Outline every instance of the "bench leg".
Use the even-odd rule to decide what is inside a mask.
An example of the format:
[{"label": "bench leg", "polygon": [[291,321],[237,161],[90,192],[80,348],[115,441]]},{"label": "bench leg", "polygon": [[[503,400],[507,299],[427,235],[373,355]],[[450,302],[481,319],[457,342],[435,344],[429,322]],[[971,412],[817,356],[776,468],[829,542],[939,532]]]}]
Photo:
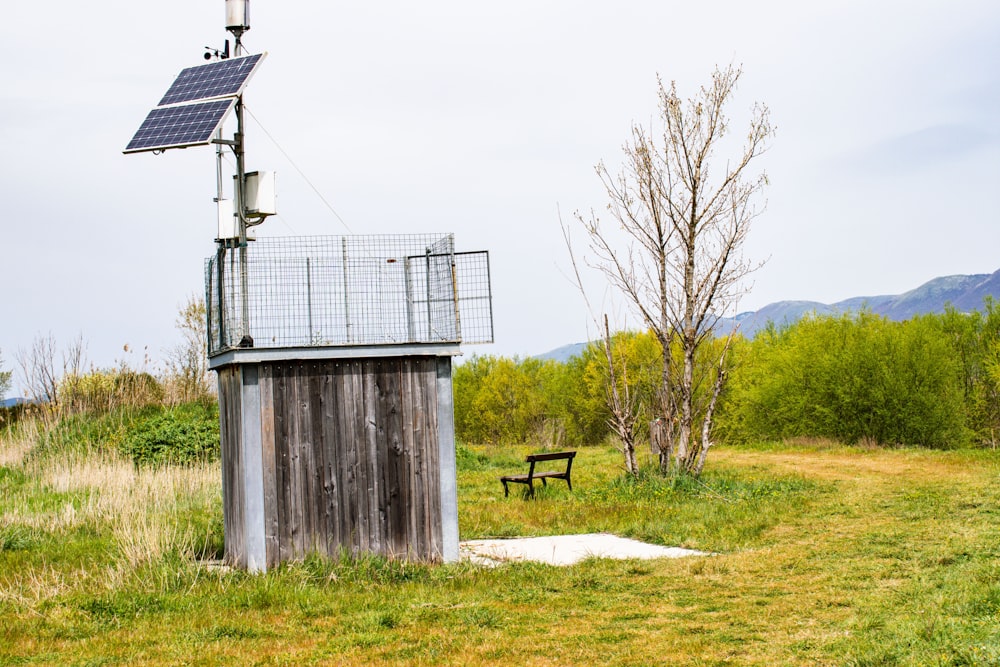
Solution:
[{"label": "bench leg", "polygon": [[569,491],[572,491],[572,487],[571,480],[568,476],[566,479],[568,485]]},{"label": "bench leg", "polygon": [[503,484],[505,497],[508,497],[508,485],[506,480],[501,480]]}]

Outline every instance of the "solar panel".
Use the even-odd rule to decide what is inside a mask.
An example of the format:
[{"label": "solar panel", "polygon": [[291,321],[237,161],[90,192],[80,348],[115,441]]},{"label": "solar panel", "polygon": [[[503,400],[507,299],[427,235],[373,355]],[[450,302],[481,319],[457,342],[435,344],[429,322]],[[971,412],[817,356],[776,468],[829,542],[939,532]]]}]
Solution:
[{"label": "solar panel", "polygon": [[265,54],[257,54],[249,56],[231,58],[207,64],[184,69],[178,76],[160,101],[157,106],[163,106],[185,102],[233,96],[239,95]]},{"label": "solar panel", "polygon": [[128,153],[163,150],[211,143],[212,137],[226,117],[266,53],[237,57],[185,69],[177,77],[159,103],[148,115],[124,151]]},{"label": "solar panel", "polygon": [[156,108],[150,112],[126,148],[124,152],[129,153],[209,144],[215,133],[237,101],[235,97],[210,101]]}]

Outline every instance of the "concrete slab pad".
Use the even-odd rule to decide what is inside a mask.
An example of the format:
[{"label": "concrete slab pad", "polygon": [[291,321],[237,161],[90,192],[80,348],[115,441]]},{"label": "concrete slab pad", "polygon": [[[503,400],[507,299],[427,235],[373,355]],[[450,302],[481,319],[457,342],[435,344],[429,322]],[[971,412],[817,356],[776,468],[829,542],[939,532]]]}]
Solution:
[{"label": "concrete slab pad", "polygon": [[589,557],[620,559],[634,559],[676,558],[711,555],[709,553],[675,547],[665,547],[608,534],[582,534],[572,535],[463,541],[460,545],[461,558],[485,565],[495,565],[507,562],[531,561],[554,565],[571,565]]}]

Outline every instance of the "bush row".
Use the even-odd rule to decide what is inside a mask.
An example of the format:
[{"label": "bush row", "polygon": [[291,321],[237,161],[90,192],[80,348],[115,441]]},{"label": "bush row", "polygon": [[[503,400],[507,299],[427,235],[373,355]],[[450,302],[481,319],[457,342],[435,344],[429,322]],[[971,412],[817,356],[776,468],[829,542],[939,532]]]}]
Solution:
[{"label": "bush row", "polygon": [[[988,299],[982,310],[964,314],[953,309],[898,323],[868,312],[829,316],[808,316],[789,326],[765,328],[752,341],[737,337],[729,353],[729,382],[721,400],[714,426],[715,439],[730,443],[797,438],[829,438],[848,443],[900,444],[942,448],[972,444],[996,446],[1000,438],[1000,306]],[[474,357],[455,369],[456,430],[461,441],[496,444],[535,442],[557,446],[589,444],[608,438],[607,375],[603,349],[593,344],[566,363],[490,356]],[[649,332],[623,332],[613,338],[613,351],[627,373],[641,426],[656,418],[656,392],[662,369],[659,346]],[[717,358],[718,340],[700,363]]]}]

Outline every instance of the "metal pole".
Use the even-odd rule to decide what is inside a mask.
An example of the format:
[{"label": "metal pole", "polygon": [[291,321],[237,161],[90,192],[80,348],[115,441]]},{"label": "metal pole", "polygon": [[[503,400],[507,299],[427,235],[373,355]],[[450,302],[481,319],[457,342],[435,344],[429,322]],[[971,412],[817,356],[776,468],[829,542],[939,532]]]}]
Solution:
[{"label": "metal pole", "polygon": [[224,199],[223,172],[223,154],[222,131],[221,127],[216,133],[217,185],[217,194],[215,200],[217,203]]},{"label": "metal pole", "polygon": [[432,317],[431,294],[431,276],[430,261],[431,249],[427,248],[425,252],[426,287],[428,328],[427,329],[427,342],[432,342]]},{"label": "metal pole", "polygon": [[237,167],[236,197],[236,209],[238,213],[239,229],[240,263],[240,294],[241,302],[240,325],[240,346],[244,345],[249,334],[248,266],[247,255],[247,227],[244,206],[245,206],[244,121],[243,99],[241,95],[236,102],[237,130],[234,149]]},{"label": "metal pole", "polygon": [[411,258],[407,256],[404,260],[407,322],[408,342],[416,342],[416,333],[414,323],[414,305],[413,288],[411,276]]},{"label": "metal pole", "polygon": [[218,306],[219,350],[228,347],[227,341],[225,299],[225,260],[226,250],[225,241],[220,241],[216,262],[216,275]]},{"label": "metal pole", "polygon": [[308,321],[308,330],[309,344],[314,344],[313,335],[314,337],[313,320],[312,293],[311,288],[311,265],[310,258],[306,257],[307,299]]},{"label": "metal pole", "polygon": [[[245,169],[244,120],[243,95],[237,98],[236,108],[237,128],[233,148],[237,170],[234,197],[235,210],[238,223],[239,238],[240,284],[240,312],[238,330],[240,347],[252,343],[249,334],[248,264],[247,251],[247,225],[244,207],[245,197]],[[229,30],[235,37],[234,56],[238,57],[244,54],[241,38],[245,27],[234,27]],[[220,155],[219,171],[221,180],[221,157]]]},{"label": "metal pole", "polygon": [[[215,269],[217,289],[218,311],[219,349],[226,348],[225,327],[224,272],[225,253],[227,240],[219,237]],[[216,134],[216,163],[217,191],[215,201],[218,207],[224,198],[223,169],[223,154],[222,131],[221,126]],[[209,338],[211,342],[213,332],[211,318],[209,317],[208,330]],[[208,299],[207,303],[207,313],[211,313],[212,304]]]},{"label": "metal pole", "polygon": [[346,342],[351,344],[352,340],[350,317],[348,284],[348,261],[347,242],[346,238],[342,238],[342,268],[343,280],[344,302],[344,312],[345,330],[347,339]]},{"label": "metal pole", "polygon": [[494,328],[493,315],[492,300],[491,273],[489,255],[487,251],[486,256],[486,278],[488,299],[489,315],[490,325],[489,323],[490,342],[492,342],[494,335]]},{"label": "metal pole", "polygon": [[450,270],[451,268],[451,284],[453,301],[454,319],[455,328],[454,335],[456,340],[461,340],[461,326],[459,306],[457,277],[454,253],[451,253]]}]

